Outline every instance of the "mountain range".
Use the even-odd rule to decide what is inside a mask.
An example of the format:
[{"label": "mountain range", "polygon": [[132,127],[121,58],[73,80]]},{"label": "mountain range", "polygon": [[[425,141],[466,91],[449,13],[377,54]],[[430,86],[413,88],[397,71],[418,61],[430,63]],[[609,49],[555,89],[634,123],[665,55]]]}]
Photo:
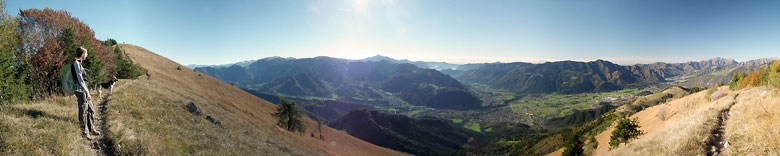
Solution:
[{"label": "mountain range", "polygon": [[[257,60],[245,66],[235,65],[226,68],[206,67],[194,68],[196,70],[237,86],[259,97],[272,97],[271,101],[281,98],[293,98],[303,102],[308,111],[329,121],[333,121],[355,109],[364,108],[371,108],[376,105],[393,106],[410,104],[435,108],[467,110],[481,108],[482,99],[478,98],[467,84],[484,84],[496,89],[502,89],[520,94],[546,94],[551,93],[568,94],[610,91],[628,88],[641,88],[650,85],[679,85],[691,87],[709,86],[729,82],[734,73],[750,71],[771,62],[774,58],[768,58],[739,62],[732,59],[718,58],[703,61],[679,63],[662,63],[627,65],[620,65],[604,60],[586,62],[568,61],[549,62],[538,64],[521,62],[501,63],[467,64],[441,70],[428,69],[431,62],[399,60],[379,55],[359,60],[352,60],[326,57],[304,58],[297,59],[293,58],[271,57]],[[339,104],[340,107],[332,107],[331,104]]]},{"label": "mountain range", "polygon": [[220,68],[224,68],[236,65],[240,66],[245,67],[250,64],[258,60],[245,60],[247,61],[243,61],[232,63],[217,65],[209,65],[191,64],[187,65],[187,67],[192,69],[200,67],[207,67]]},{"label": "mountain range", "polygon": [[591,92],[611,91],[631,87],[662,83],[694,87],[703,86],[709,86],[728,82],[735,72],[746,72],[771,62],[777,59],[767,58],[741,62],[737,62],[732,59],[715,58],[709,60],[681,63],[665,63],[641,64],[626,66],[614,64],[608,61],[600,60],[585,62],[568,61],[550,62],[539,64],[524,63],[522,62],[485,64],[475,69],[463,72],[456,78],[464,82],[487,84],[492,87],[519,93],[561,93],[565,94]]},{"label": "mountain range", "polygon": [[481,100],[475,96],[457,80],[436,70],[420,68],[411,64],[399,64],[384,60],[378,62],[372,61],[356,61],[326,57],[322,57],[295,59],[289,59],[274,57],[259,60],[245,67],[236,65],[226,68],[216,68],[210,67],[198,68],[194,69],[240,87],[255,90],[259,92],[298,97],[312,97],[334,99],[382,99],[387,97],[400,98],[405,103],[436,108],[457,109],[468,109],[481,107]]}]

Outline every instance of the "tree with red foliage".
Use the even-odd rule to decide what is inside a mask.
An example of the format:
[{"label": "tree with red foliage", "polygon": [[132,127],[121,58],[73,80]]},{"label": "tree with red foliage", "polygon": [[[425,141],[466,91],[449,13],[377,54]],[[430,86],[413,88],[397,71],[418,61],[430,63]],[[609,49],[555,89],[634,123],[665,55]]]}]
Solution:
[{"label": "tree with red foliage", "polygon": [[18,20],[22,50],[31,61],[28,69],[29,75],[28,81],[33,89],[33,98],[40,98],[47,97],[60,91],[61,84],[59,84],[58,69],[63,65],[72,60],[75,49],[77,43],[87,48],[91,55],[96,57],[88,59],[85,63],[87,69],[98,70],[96,71],[89,71],[88,79],[93,83],[100,82],[115,74],[113,62],[114,57],[111,52],[109,47],[102,46],[102,42],[94,38],[94,32],[85,24],[78,19],[70,15],[70,13],[64,10],[54,10],[47,8],[42,10],[38,9],[29,9],[20,11]]},{"label": "tree with red foliage", "polygon": [[750,87],[754,87],[762,85],[763,79],[764,81],[766,77],[765,76],[766,70],[762,68],[761,69],[746,76],[741,82],[739,86],[739,89]]}]

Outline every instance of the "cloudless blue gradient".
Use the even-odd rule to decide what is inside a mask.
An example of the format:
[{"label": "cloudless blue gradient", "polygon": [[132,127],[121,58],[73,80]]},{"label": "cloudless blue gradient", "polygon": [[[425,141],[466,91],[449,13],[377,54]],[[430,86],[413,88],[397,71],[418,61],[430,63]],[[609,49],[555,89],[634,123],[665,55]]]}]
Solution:
[{"label": "cloudless blue gradient", "polygon": [[206,1],[202,0],[182,1],[156,0],[140,1],[76,1],[8,0],[8,10],[35,8],[65,9],[90,26],[100,39],[113,38],[119,41],[141,46],[183,64],[221,64],[272,56],[297,57],[331,56],[345,58],[361,58],[379,54],[413,60],[445,61],[457,63],[476,62],[507,62],[520,61],[533,62],[563,60],[587,60],[604,59],[623,64],[701,60],[716,57],[734,58],[739,61],[780,56],[780,1],[727,1],[711,0],[701,1],[629,0],[583,1],[546,0],[534,1],[510,0],[503,1],[443,0],[337,0],[243,1]]}]

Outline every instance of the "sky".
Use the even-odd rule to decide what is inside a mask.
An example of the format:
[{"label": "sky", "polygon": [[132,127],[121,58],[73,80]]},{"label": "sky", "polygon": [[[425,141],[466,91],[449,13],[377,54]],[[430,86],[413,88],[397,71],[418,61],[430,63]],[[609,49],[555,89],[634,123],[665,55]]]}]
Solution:
[{"label": "sky", "polygon": [[602,59],[621,64],[698,61],[717,57],[732,58],[738,61],[780,56],[780,1],[756,0],[751,1],[713,0],[700,1],[634,0],[595,0],[591,1],[543,0],[534,1],[518,0],[263,0],[225,0],[217,1],[195,0],[135,0],[131,1],[65,0],[9,0],[7,10],[37,8],[65,9],[91,27],[99,39],[113,38],[120,42],[138,45],[182,64],[222,64],[275,56],[301,58],[323,56],[356,59],[377,55],[383,55],[399,59],[438,61],[458,63],[501,62],[538,62],[568,60],[583,61]]}]

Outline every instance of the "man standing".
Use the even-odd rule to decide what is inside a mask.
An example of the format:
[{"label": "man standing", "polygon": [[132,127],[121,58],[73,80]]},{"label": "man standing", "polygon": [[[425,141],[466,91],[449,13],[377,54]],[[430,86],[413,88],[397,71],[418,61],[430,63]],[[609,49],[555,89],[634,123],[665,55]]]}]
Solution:
[{"label": "man standing", "polygon": [[77,88],[75,94],[78,100],[79,114],[79,120],[82,127],[83,127],[82,134],[89,139],[93,139],[89,134],[96,135],[100,134],[95,130],[94,125],[94,110],[91,101],[91,96],[87,87],[88,80],[86,78],[86,73],[82,66],[82,61],[86,59],[88,55],[87,50],[83,47],[79,47],[76,52],[77,56],[72,64],[74,65],[71,69],[77,84]]}]

